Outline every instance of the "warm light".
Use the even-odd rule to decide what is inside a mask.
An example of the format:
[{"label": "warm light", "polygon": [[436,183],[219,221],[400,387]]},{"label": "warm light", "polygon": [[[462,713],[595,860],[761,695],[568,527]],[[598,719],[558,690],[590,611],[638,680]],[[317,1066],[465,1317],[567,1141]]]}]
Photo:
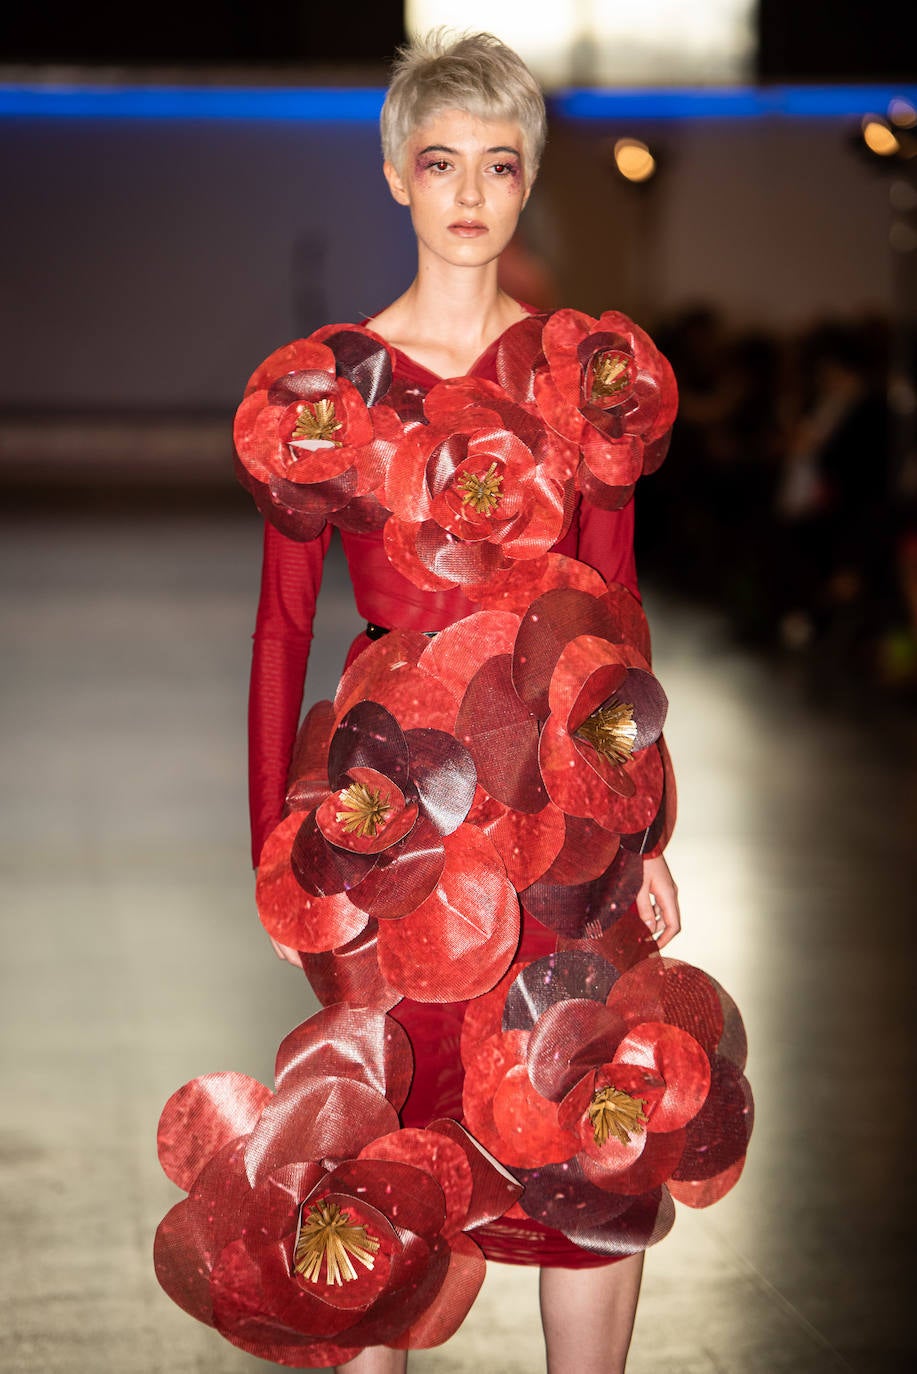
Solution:
[{"label": "warm light", "polygon": [[892,130],[883,122],[875,117],[868,116],[863,120],[862,131],[863,138],[868,148],[875,154],[885,157],[890,156],[898,152],[900,147],[899,142]]},{"label": "warm light", "polygon": [[901,128],[913,128],[917,123],[917,109],[909,101],[899,97],[895,97],[890,102],[888,108],[888,116],[892,123]]},{"label": "warm light", "polygon": [[614,144],[614,159],[618,171],[627,180],[638,183],[647,181],[656,172],[656,161],[646,144],[636,139],[622,138]]},{"label": "warm light", "polygon": [[614,85],[631,87],[665,82],[732,83],[748,78],[753,71],[755,46],[754,0],[704,0],[704,4],[685,4],[678,0],[642,0],[639,5],[622,4],[619,0],[578,0],[574,3],[537,4],[530,0],[405,0],[405,23],[411,37],[441,25],[464,31],[488,30],[516,49],[548,88],[569,84],[593,87]]}]

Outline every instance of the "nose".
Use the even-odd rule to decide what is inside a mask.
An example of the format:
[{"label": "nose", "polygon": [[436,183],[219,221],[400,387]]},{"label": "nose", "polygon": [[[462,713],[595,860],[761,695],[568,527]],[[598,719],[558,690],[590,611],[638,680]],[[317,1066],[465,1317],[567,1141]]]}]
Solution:
[{"label": "nose", "polygon": [[467,208],[480,205],[484,199],[482,185],[477,171],[469,168],[462,177],[457,188],[457,200],[460,205]]}]

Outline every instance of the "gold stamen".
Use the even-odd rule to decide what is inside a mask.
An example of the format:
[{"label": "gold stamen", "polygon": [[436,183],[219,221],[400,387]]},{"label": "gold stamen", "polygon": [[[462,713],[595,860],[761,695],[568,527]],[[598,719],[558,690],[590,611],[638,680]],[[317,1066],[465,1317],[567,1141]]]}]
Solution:
[{"label": "gold stamen", "polygon": [[612,353],[601,353],[594,359],[591,399],[599,400],[624,390],[629,381],[630,372],[628,359]]},{"label": "gold stamen", "polygon": [[356,833],[362,836],[374,837],[380,826],[384,826],[391,808],[380,789],[371,790],[361,783],[353,783],[341,793],[342,810],[336,812],[336,820],[343,825],[345,832],[349,834]]},{"label": "gold stamen", "polygon": [[593,1126],[595,1143],[600,1146],[605,1144],[610,1134],[614,1135],[621,1144],[629,1144],[631,1137],[629,1133],[642,1130],[646,1125],[646,1119],[643,1114],[646,1104],[645,1099],[633,1097],[629,1094],[608,1085],[595,1093],[588,1108],[588,1115]]},{"label": "gold stamen", "polygon": [[342,423],[336,420],[334,401],[326,398],[310,404],[306,403],[299,415],[292,436],[293,440],[307,439],[337,442],[333,437],[334,433],[342,427]]},{"label": "gold stamen", "polygon": [[627,763],[632,755],[638,732],[633,717],[634,705],[629,703],[615,703],[601,706],[590,714],[574,732],[576,736],[586,741],[613,763],[619,765]]},{"label": "gold stamen", "polygon": [[503,478],[496,473],[496,464],[494,461],[485,475],[466,472],[458,479],[457,486],[463,492],[462,503],[471,505],[477,514],[490,515],[499,506]]},{"label": "gold stamen", "polygon": [[323,1261],[325,1265],[325,1283],[338,1285],[357,1279],[358,1275],[351,1261],[351,1255],[370,1270],[374,1268],[375,1256],[380,1247],[380,1240],[371,1237],[364,1226],[351,1224],[350,1213],[341,1210],[337,1204],[323,1201],[310,1208],[300,1228],[294,1252],[294,1271],[313,1283],[318,1283]]}]

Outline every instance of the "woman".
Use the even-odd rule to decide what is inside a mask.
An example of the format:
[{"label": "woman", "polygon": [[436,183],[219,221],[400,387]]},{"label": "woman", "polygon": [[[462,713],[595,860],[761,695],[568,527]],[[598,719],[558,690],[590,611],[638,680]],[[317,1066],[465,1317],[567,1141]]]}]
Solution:
[{"label": "woman", "polygon": [[[695,1130],[713,1078],[747,1117],[740,1065],[718,1068],[729,1000],[718,990],[708,1056],[687,1031],[698,1017],[643,979],[680,926],[676,889],[660,851],[671,827],[674,794],[660,733],[665,700],[650,671],[632,559],[632,483],[663,459],[675,403],[669,366],[624,316],[537,315],[499,290],[497,267],[532,189],[546,130],[542,94],[519,57],[488,34],[447,41],[436,33],[401,54],[382,114],[384,173],[395,201],[409,210],[418,245],[418,275],[399,299],[361,326],[332,326],[271,356],[253,376],[235,426],[242,477],[269,518],[250,696],[252,826],[261,915],[280,957],[303,967],[333,1017],[345,1003],[382,1010],[409,1033],[416,1065],[397,1131],[358,1156],[408,1162],[428,1150],[431,1121],[469,1150],[457,1119],[525,1185],[521,1207],[502,1201],[473,1235],[489,1258],[541,1266],[541,1306],[550,1374],[624,1371],[646,1246],[669,1227],[670,1192],[697,1206],[713,1200],[737,1178],[748,1130],[741,1123],[712,1175],[692,1174],[686,1156],[711,1157]],[[336,701],[315,707],[297,737],[298,715],[329,521],[339,526],[366,632],[354,644]],[[303,1358],[360,1374],[394,1374],[406,1367],[406,1346],[435,1344],[456,1327],[453,1316],[425,1314],[412,1326],[327,1323],[339,1346],[309,1347]],[[220,1299],[193,1300],[169,1274],[162,1281],[178,1302],[257,1354],[281,1357],[238,1313],[220,1320]],[[691,1107],[673,1106],[662,1060],[704,1083]],[[308,1233],[324,1238],[360,1211],[357,1188],[342,1222],[313,1206]],[[362,1229],[347,1254],[372,1269],[373,1223]],[[649,1025],[668,1039],[625,1049]],[[160,1249],[191,1251],[180,1226]],[[301,1270],[320,1281],[323,1250]],[[310,1243],[301,1211],[295,1253]],[[453,1277],[471,1251],[452,1250]]]}]

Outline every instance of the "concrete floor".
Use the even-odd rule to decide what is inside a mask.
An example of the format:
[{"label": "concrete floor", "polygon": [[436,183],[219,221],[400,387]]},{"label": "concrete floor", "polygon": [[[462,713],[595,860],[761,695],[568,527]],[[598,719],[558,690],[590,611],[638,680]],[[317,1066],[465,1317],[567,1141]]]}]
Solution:
[{"label": "concrete floor", "polygon": [[[2,528],[4,824],[0,833],[6,954],[0,1004],[3,1076],[0,1366],[10,1374],[217,1374],[266,1368],[183,1315],[158,1290],[149,1261],[152,1230],[177,1193],[157,1169],[154,1128],[162,1102],[177,1085],[202,1071],[233,1066],[269,1081],[275,1043],[314,1007],[299,976],[276,962],[254,916],[244,800],[244,701],[260,542],[254,518],[15,522]],[[748,1022],[759,1123],[740,1187],[708,1214],[681,1209],[673,1235],[649,1256],[630,1374],[886,1374],[911,1368],[916,1352],[910,1278],[914,982],[912,847],[915,817],[914,737],[863,692],[860,710],[841,715],[723,642],[715,617],[650,600],[659,671],[673,701],[668,735],[680,773],[681,819],[669,854],[682,894],[687,929],[674,952],[711,970],[740,1001]],[[469,1322],[446,1347],[411,1357],[418,1374],[542,1370],[533,1272],[495,1266]],[[311,695],[326,695],[355,624],[335,563],[323,600]]]}]

